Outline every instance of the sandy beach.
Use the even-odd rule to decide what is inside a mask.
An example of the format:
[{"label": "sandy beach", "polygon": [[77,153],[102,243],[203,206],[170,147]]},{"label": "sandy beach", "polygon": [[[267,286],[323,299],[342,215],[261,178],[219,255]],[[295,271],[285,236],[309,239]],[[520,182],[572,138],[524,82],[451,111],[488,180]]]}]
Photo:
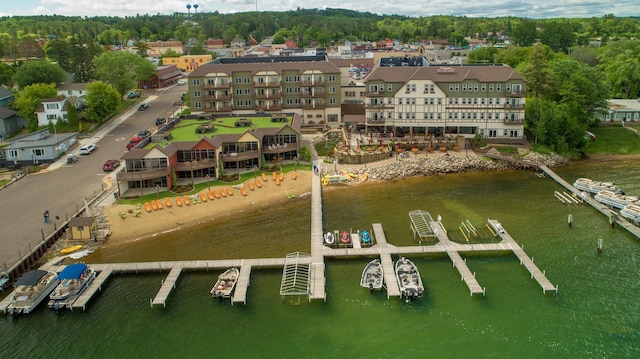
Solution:
[{"label": "sandy beach", "polygon": [[[132,213],[135,209],[136,205],[113,205],[104,207],[103,212],[110,224],[111,234],[105,244],[112,245],[147,238],[158,234],[177,230],[225,217],[235,215],[269,206],[276,206],[288,200],[293,196],[298,197],[310,194],[312,172],[308,171],[298,171],[296,180],[292,180],[292,173],[285,174],[285,178],[278,186],[269,175],[266,182],[261,180],[262,188],[256,188],[252,191],[245,183],[246,196],[243,196],[238,186],[211,186],[212,190],[232,189],[233,195],[195,204],[178,206],[174,197],[169,197],[172,204],[171,208],[165,205],[165,198],[160,198],[163,208],[146,212],[144,205],[138,217],[134,217]],[[123,219],[120,215],[121,212],[125,212],[127,216]]]}]

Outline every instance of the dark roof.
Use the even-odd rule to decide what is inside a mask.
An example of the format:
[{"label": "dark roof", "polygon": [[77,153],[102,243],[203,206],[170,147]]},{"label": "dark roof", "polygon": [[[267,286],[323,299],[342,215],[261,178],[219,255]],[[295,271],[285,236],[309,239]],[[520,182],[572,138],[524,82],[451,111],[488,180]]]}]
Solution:
[{"label": "dark roof", "polygon": [[430,80],[437,83],[461,82],[465,80],[476,80],[480,82],[502,82],[510,80],[520,80],[524,81],[524,77],[512,68],[506,65],[498,65],[474,66],[438,66],[416,67],[378,67],[371,72],[367,77],[365,83],[370,81],[379,80],[390,83],[406,83],[412,80]]},{"label": "dark roof", "polygon": [[69,222],[68,226],[72,227],[81,226],[91,226],[94,222],[94,217],[73,217]]},{"label": "dark roof", "polygon": [[0,86],[0,99],[3,99],[13,97],[13,93],[9,90],[2,86]]},{"label": "dark roof", "polygon": [[[270,70],[281,73],[288,70],[298,70],[300,73],[308,70],[318,70],[324,73],[340,73],[339,69],[334,63],[324,60],[327,58],[321,57],[321,61],[317,61],[316,57],[306,56],[289,56],[281,58],[287,61],[276,60],[276,58],[270,57],[242,58],[246,61],[238,61],[237,58],[221,58],[200,66],[189,74],[188,77],[201,77],[205,76],[209,73],[224,73],[230,76],[235,72],[244,72],[248,71],[253,74]],[[222,62],[227,59],[236,61]],[[255,66],[260,62],[261,66]]]},{"label": "dark roof", "polygon": [[37,285],[41,278],[49,272],[42,270],[32,270],[27,272],[14,283],[14,287],[23,286],[32,286]]},{"label": "dark roof", "polygon": [[4,107],[0,107],[0,119],[6,119],[14,116],[18,113],[10,109]]},{"label": "dark roof", "polygon": [[88,84],[86,83],[71,83],[67,84],[63,83],[64,84],[59,84],[57,89],[60,90],[82,90],[82,91],[86,90],[86,88]]}]

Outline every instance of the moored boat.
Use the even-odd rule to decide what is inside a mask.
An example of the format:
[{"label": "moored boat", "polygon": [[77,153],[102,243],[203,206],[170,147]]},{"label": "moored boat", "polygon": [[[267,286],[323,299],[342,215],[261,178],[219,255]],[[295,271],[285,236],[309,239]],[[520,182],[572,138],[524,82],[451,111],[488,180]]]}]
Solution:
[{"label": "moored boat", "polygon": [[585,178],[578,178],[573,184],[574,187],[579,190],[584,191],[588,191],[589,186],[590,186],[593,181],[591,179]]},{"label": "moored boat", "polygon": [[328,232],[324,234],[324,240],[325,244],[329,245],[333,245],[335,242],[335,238],[333,234],[334,233]]},{"label": "moored boat", "polygon": [[400,259],[396,262],[395,267],[396,278],[400,289],[401,296],[408,302],[421,297],[424,293],[424,289],[420,275],[417,268],[412,261],[404,257],[400,257]]},{"label": "moored boat", "polygon": [[31,270],[25,274],[14,283],[15,288],[11,302],[7,308],[7,312],[14,316],[22,314],[28,314],[34,310],[54,289],[59,282],[57,278],[57,273],[43,270]]},{"label": "moored boat", "polygon": [[635,223],[635,224],[640,225],[640,205],[630,204],[632,205],[628,205],[621,209],[620,214],[624,217],[630,220]]},{"label": "moored boat", "polygon": [[364,269],[361,277],[360,286],[368,289],[372,291],[380,290],[382,287],[384,282],[383,269],[379,259],[374,259],[367,264]]},{"label": "moored boat", "polygon": [[624,192],[616,187],[613,182],[606,182],[594,181],[590,179],[586,178],[579,178],[574,182],[573,186],[577,189],[595,194],[603,190],[608,190],[614,193],[619,194],[624,194]]},{"label": "moored boat", "polygon": [[364,244],[371,244],[372,241],[369,232],[366,230],[362,230],[364,231],[360,232],[360,239],[363,245]]},{"label": "moored boat", "polygon": [[635,204],[640,204],[639,198],[636,196],[630,196],[617,193],[610,190],[605,189],[597,193],[594,197],[596,200],[602,203],[614,208],[621,209],[628,205]]},{"label": "moored boat", "polygon": [[226,271],[219,275],[217,280],[210,293],[214,298],[216,297],[220,299],[223,298],[230,298],[239,276],[239,269],[235,268],[230,268],[226,270]]},{"label": "moored boat", "polygon": [[346,244],[350,243],[350,235],[347,231],[343,231],[340,235],[340,239],[341,243]]},{"label": "moored boat", "polygon": [[62,309],[69,308],[94,280],[96,276],[96,274],[94,270],[83,263],[75,263],[67,266],[58,274],[57,278],[60,282],[49,296],[48,306],[58,311]]}]

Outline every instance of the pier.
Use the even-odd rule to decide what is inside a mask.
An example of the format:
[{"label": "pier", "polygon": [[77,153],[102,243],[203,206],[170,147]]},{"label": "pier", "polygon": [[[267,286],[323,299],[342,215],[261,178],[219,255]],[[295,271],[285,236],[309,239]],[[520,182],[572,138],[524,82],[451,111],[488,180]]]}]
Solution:
[{"label": "pier", "polygon": [[248,287],[250,283],[251,264],[246,263],[241,266],[239,275],[233,295],[231,299],[231,304],[238,303],[242,303],[246,305],[246,298]]},{"label": "pier", "polygon": [[176,285],[176,282],[183,268],[179,265],[172,268],[169,274],[166,279],[162,281],[162,285],[158,293],[155,298],[151,301],[151,305],[152,309],[155,305],[162,305],[164,308],[166,305],[166,301],[169,295]]}]

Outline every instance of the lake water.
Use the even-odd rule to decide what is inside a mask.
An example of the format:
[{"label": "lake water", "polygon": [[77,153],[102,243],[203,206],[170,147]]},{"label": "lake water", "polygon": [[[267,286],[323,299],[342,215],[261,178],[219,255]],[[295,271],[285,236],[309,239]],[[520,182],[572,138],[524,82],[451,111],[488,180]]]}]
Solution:
[{"label": "lake water", "polygon": [[[423,299],[408,304],[396,298],[387,299],[384,292],[371,294],[359,286],[359,277],[368,258],[331,259],[326,262],[327,302],[281,301],[279,292],[282,270],[253,270],[246,306],[214,301],[208,293],[220,271],[183,273],[165,308],[150,309],[149,301],[157,292],[165,274],[114,275],[85,311],[67,312],[58,315],[44,305],[27,317],[0,319],[0,358],[150,358],[258,357],[263,358],[404,358],[427,357],[625,358],[640,357],[640,254],[640,242],[628,232],[608,225],[607,219],[586,205],[564,206],[552,194],[561,187],[550,179],[539,178],[529,171],[508,171],[415,178],[323,191],[324,229],[369,229],[372,223],[382,223],[388,241],[395,245],[414,245],[407,212],[420,209],[442,216],[445,227],[453,233],[464,219],[483,227],[488,217],[499,221],[560,290],[557,294],[545,294],[512,254],[492,253],[463,255],[487,295],[472,297],[448,257],[441,255],[411,257],[418,266],[427,290]],[[292,200],[285,206],[259,211],[151,239],[100,250],[85,258],[86,262],[135,261],[256,257],[281,257],[295,251],[309,252],[310,200]],[[561,167],[554,170],[571,183],[579,176],[614,182],[630,194],[640,194],[640,167],[635,160],[605,160]],[[597,238],[604,239],[604,252],[597,254]],[[567,226],[567,215],[573,214],[574,227]]]}]

